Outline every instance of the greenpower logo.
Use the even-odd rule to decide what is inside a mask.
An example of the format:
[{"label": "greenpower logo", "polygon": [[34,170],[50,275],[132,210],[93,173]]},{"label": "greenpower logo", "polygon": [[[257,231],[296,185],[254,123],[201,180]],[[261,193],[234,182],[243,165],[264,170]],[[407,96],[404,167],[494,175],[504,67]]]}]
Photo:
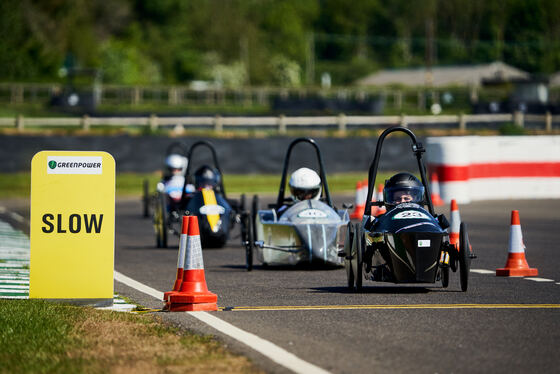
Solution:
[{"label": "greenpower logo", "polygon": [[102,157],[98,156],[47,156],[47,174],[102,174]]}]

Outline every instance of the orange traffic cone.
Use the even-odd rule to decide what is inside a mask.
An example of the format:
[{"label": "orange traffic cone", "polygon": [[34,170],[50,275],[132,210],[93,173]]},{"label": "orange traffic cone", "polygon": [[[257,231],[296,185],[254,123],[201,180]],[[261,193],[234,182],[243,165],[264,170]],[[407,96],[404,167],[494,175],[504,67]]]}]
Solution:
[{"label": "orange traffic cone", "polygon": [[522,233],[520,224],[519,213],[517,210],[513,210],[511,216],[511,225],[510,232],[508,256],[506,264],[504,268],[496,269],[496,276],[538,276],[538,269],[529,267],[525,257],[525,246],[522,239]]},{"label": "orange traffic cone", "polygon": [[458,251],[459,249],[459,239],[461,219],[460,214],[456,200],[452,198],[451,202],[450,225],[449,241],[451,245],[455,246]]},{"label": "orange traffic cone", "polygon": [[166,307],[170,311],[213,311],[217,310],[217,295],[209,291],[206,284],[198,222],[197,216],[188,216],[189,221],[188,226],[188,242],[185,257],[183,276],[182,282],[179,291],[170,293]]},{"label": "orange traffic cone", "polygon": [[[378,184],[377,193],[377,201],[383,201],[384,199],[383,193],[384,185],[382,184]],[[386,213],[386,207],[384,206],[379,206],[381,207],[377,207],[377,211],[373,214],[376,216]]]},{"label": "orange traffic cone", "polygon": [[178,255],[177,270],[176,279],[172,290],[164,293],[164,301],[168,301],[169,296],[170,294],[178,292],[181,286],[183,277],[185,257],[187,247],[188,229],[188,216],[182,216],[182,232],[180,236],[179,250]]},{"label": "orange traffic cone", "polygon": [[432,177],[430,185],[431,189],[431,196],[432,204],[435,206],[440,206],[444,205],[444,201],[442,199],[440,195],[440,190],[438,177],[436,172],[432,173]]},{"label": "orange traffic cone", "polygon": [[363,182],[359,180],[356,184],[356,191],[355,206],[354,211],[350,214],[350,218],[353,219],[362,219],[364,213],[365,207],[365,203],[366,197],[363,196]]}]

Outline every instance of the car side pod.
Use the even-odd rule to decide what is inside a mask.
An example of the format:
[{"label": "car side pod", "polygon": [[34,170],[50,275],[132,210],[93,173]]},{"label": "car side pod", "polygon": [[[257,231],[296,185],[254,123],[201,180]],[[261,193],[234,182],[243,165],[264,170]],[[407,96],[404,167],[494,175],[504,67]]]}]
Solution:
[{"label": "car side pod", "polygon": [[523,243],[522,234],[518,210],[513,210],[511,214],[511,225],[510,232],[508,256],[506,264],[504,268],[496,269],[496,276],[538,276],[538,269],[529,267],[525,257],[525,246]]},{"label": "car side pod", "polygon": [[178,255],[177,268],[176,279],[172,290],[164,293],[163,301],[167,302],[170,295],[179,291],[181,287],[183,278],[185,257],[187,248],[188,234],[188,223],[189,221],[188,216],[184,215],[182,218],[182,228],[180,238],[179,248]]},{"label": "car side pod", "polygon": [[188,230],[187,247],[185,255],[183,278],[179,291],[171,293],[164,308],[172,312],[183,311],[217,311],[217,295],[208,290],[205,278],[200,235],[197,216],[188,216]]}]

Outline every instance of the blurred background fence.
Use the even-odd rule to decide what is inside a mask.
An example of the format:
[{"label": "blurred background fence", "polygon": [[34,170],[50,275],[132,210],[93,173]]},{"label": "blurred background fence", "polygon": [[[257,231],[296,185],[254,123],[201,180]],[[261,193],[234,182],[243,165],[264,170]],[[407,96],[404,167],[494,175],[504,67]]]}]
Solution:
[{"label": "blurred background fence", "polygon": [[[488,102],[506,100],[509,92],[504,88],[459,87],[381,88],[351,87],[326,89],[312,88],[298,88],[258,87],[238,89],[213,88],[197,89],[187,86],[135,86],[113,85],[92,85],[87,88],[87,96],[94,99],[95,106],[88,112],[101,111],[108,106],[127,106],[131,107],[152,106],[177,107],[202,106],[208,110],[235,106],[243,109],[260,108],[260,111],[290,114],[319,112],[329,114],[348,113],[371,114],[375,115],[408,113],[413,114],[424,114],[430,111],[433,104],[439,104],[444,112],[470,112],[474,104],[480,101]],[[33,104],[50,105],[55,97],[61,93],[65,86],[57,83],[0,83],[0,104]],[[551,89],[550,101],[559,101],[560,91]],[[86,91],[77,89],[83,95]]]},{"label": "blurred background fence", "polygon": [[560,126],[560,115],[529,115],[518,111],[512,114],[446,115],[405,116],[349,116],[342,114],[335,116],[310,116],[290,117],[286,116],[246,117],[201,116],[179,117],[159,117],[155,115],[130,117],[91,117],[87,115],[80,117],[58,117],[28,118],[21,116],[0,118],[0,127],[14,127],[18,130],[23,130],[27,127],[55,127],[63,126],[78,127],[87,132],[94,126],[139,127],[145,127],[152,131],[160,129],[169,129],[180,134],[188,128],[203,128],[213,130],[220,134],[225,128],[246,129],[269,129],[276,130],[281,134],[285,134],[289,128],[331,130],[336,130],[343,135],[347,130],[358,129],[372,129],[389,126],[419,127],[431,129],[438,128],[465,130],[470,129],[490,128],[498,125],[512,123],[521,128],[528,128],[542,130],[550,132]]}]

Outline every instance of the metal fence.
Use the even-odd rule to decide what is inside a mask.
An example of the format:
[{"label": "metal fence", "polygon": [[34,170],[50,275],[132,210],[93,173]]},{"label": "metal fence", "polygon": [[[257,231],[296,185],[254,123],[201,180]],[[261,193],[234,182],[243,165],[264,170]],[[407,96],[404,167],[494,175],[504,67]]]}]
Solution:
[{"label": "metal fence", "polygon": [[153,131],[160,129],[170,129],[178,133],[189,128],[203,128],[220,132],[226,128],[235,129],[267,129],[276,130],[281,134],[286,133],[288,129],[303,129],[301,128],[336,130],[342,133],[352,129],[374,129],[380,127],[400,125],[406,127],[410,126],[428,128],[441,127],[465,130],[469,128],[509,123],[513,123],[521,127],[537,128],[550,132],[560,124],[560,116],[548,113],[544,115],[528,115],[521,112],[511,114],[488,114],[480,115],[462,114],[458,115],[392,116],[356,116],[340,114],[336,116],[319,116],[301,117],[282,116],[242,117],[202,116],[196,117],[159,117],[155,115],[140,117],[91,117],[86,115],[82,117],[40,118],[25,117],[21,116],[0,118],[0,127],[13,127],[20,130],[30,127],[78,127],[88,132],[93,126],[127,127],[132,126],[148,128]]},{"label": "metal fence", "polygon": [[[430,88],[423,87],[415,88],[393,88],[339,87],[327,89],[311,88],[252,87],[235,89],[217,88],[194,89],[187,86],[141,86],[100,85],[96,86],[82,87],[83,91],[88,91],[94,95],[97,105],[128,105],[133,107],[144,105],[190,106],[235,106],[244,108],[272,106],[275,100],[298,99],[303,100],[314,97],[330,98],[336,100],[361,102],[375,99],[381,101],[386,109],[417,111],[429,110],[431,104],[437,102],[449,108],[468,108],[480,94],[480,88],[475,86],[471,87]],[[36,103],[45,103],[64,90],[65,86],[59,83],[0,83],[0,103],[19,104]],[[507,97],[503,90],[485,90],[492,91],[492,96]]]}]

